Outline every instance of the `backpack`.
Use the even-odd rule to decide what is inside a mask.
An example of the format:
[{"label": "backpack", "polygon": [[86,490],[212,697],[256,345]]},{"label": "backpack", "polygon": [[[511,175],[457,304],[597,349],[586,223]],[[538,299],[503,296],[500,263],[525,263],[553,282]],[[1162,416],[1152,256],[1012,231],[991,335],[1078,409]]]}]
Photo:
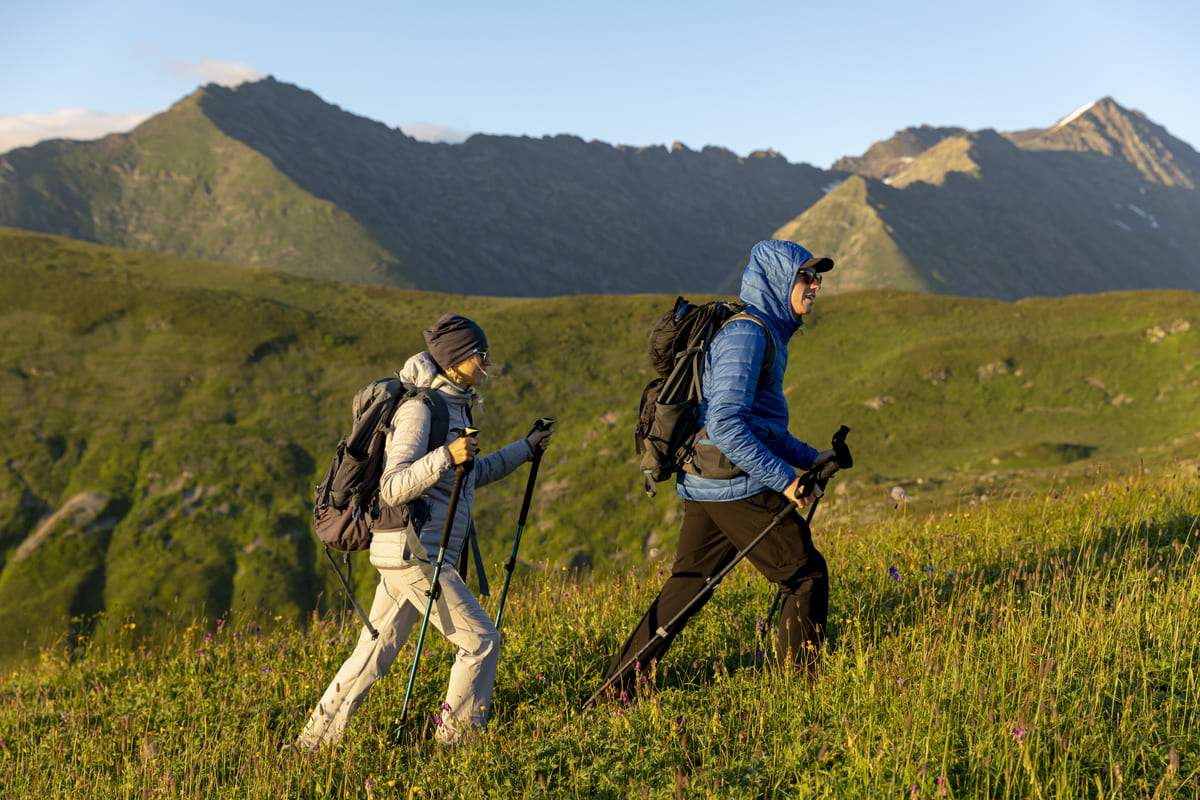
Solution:
[{"label": "backpack", "polygon": [[746,312],[743,304],[719,301],[695,305],[678,296],[673,308],[656,321],[649,335],[648,352],[652,366],[660,376],[649,383],[643,391],[635,434],[635,451],[643,456],[640,465],[648,497],[657,495],[656,483],[682,470],[709,478],[731,478],[742,472],[709,442],[699,424],[702,376],[707,348],[718,331],[733,319],[749,319],[763,327],[767,334],[766,347],[758,381],[759,387],[769,374],[775,359],[775,340],[759,318]]},{"label": "backpack", "polygon": [[[386,439],[395,410],[402,403],[419,398],[430,407],[432,421],[429,439],[429,450],[441,445],[448,435],[449,413],[445,401],[436,390],[405,383],[396,377],[377,380],[359,390],[352,403],[353,427],[351,433],[340,441],[324,478],[316,487],[316,499],[313,509],[314,530],[343,586],[348,599],[374,638],[379,635],[355,598],[350,582],[350,553],[369,549],[374,528],[395,529],[407,527],[410,521],[427,515],[423,502],[418,501],[400,506],[389,506],[380,502],[378,490]],[[347,571],[343,575],[330,550],[342,551]]]},{"label": "backpack", "polygon": [[431,408],[430,450],[442,444],[448,435],[449,416],[445,401],[436,390],[406,384],[397,377],[380,379],[360,389],[355,395],[352,406],[354,424],[351,433],[339,442],[327,473],[316,489],[316,501],[313,509],[314,529],[319,540],[328,547],[343,552],[356,552],[370,548],[373,528],[389,529],[406,527],[414,510],[410,505],[388,506],[381,503],[378,494],[386,436],[391,429],[391,420],[400,403],[419,397]]}]

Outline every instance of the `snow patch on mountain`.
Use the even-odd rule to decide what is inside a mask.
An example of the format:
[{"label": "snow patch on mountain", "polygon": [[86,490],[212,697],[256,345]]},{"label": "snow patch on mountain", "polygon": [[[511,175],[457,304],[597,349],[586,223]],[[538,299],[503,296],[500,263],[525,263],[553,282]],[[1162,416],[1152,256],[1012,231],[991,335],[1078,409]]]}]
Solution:
[{"label": "snow patch on mountain", "polygon": [[1056,123],[1055,128],[1059,128],[1068,124],[1086,112],[1095,105],[1096,101],[1092,101],[1082,106]]}]

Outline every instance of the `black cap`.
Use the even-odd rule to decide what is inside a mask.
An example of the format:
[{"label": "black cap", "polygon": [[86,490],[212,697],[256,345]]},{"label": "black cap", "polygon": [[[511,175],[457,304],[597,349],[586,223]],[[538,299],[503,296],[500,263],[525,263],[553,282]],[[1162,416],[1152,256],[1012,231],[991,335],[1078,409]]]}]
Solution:
[{"label": "black cap", "polygon": [[827,257],[811,257],[801,264],[800,269],[810,269],[817,273],[824,273],[830,271],[834,266],[834,261]]}]

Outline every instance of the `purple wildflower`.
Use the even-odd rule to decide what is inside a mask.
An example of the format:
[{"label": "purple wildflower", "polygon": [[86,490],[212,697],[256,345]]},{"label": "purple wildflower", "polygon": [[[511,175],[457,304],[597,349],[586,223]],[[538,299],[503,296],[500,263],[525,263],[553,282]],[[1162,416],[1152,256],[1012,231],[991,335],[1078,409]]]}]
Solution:
[{"label": "purple wildflower", "polygon": [[889,567],[888,572],[889,576],[894,580],[897,581],[901,580],[901,575],[898,569],[893,565]]}]

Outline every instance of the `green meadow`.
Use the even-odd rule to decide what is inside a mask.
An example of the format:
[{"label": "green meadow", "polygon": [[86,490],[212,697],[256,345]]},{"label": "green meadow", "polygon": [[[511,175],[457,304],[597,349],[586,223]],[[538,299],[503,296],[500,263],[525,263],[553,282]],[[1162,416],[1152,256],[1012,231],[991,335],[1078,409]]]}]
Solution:
[{"label": "green meadow", "polygon": [[660,584],[667,561],[654,560],[605,575],[550,568],[520,571],[506,610],[502,659],[490,726],[457,750],[443,749],[430,738],[429,721],[441,698],[452,655],[441,637],[431,637],[418,676],[409,728],[396,727],[412,645],[362,706],[340,749],[314,753],[279,752],[299,733],[309,708],[353,645],[354,619],[330,612],[299,621],[252,612],[148,622],[135,615],[100,615],[103,643],[45,648],[36,662],[6,673],[0,683],[0,781],[9,797],[366,798],[624,797],[915,798],[1186,798],[1200,793],[1200,654],[1194,622],[1199,596],[1196,462],[1173,470],[1110,475],[1036,497],[921,515],[894,513],[864,526],[818,526],[817,540],[832,568],[830,643],[821,672],[812,682],[772,666],[771,638],[758,631],[773,589],[745,564],[736,569],[631,698],[580,712],[615,648]]},{"label": "green meadow", "polygon": [[[579,713],[612,653],[664,579],[681,509],[668,490],[652,501],[643,495],[631,442],[638,396],[651,375],[644,353],[647,330],[673,297],[620,296],[520,299],[441,295],[313,281],[261,270],[166,258],[0,228],[0,455],[0,783],[12,797],[1196,797],[1196,645],[1190,628],[1197,588],[1200,296],[1185,292],[1133,292],[1005,303],[884,291],[826,295],[791,348],[786,389],[795,433],[821,448],[846,423],[856,466],[834,477],[813,521],[832,572],[830,649],[813,684],[776,671],[759,625],[772,591],[749,567],[738,567],[631,701]],[[349,423],[352,393],[422,348],[420,332],[447,309],[475,318],[489,332],[495,365],[478,420],[485,447],[523,436],[537,416],[556,416],[559,432],[544,461],[505,619],[505,647],[490,728],[461,750],[438,751],[427,732],[451,658],[437,636],[419,674],[416,721],[393,742],[405,680],[397,673],[378,684],[339,751],[280,758],[357,634],[309,524],[312,490]],[[526,477],[523,470],[479,495],[478,522],[494,586],[510,549]],[[354,571],[359,597],[369,598],[376,577],[361,555]]]}]

